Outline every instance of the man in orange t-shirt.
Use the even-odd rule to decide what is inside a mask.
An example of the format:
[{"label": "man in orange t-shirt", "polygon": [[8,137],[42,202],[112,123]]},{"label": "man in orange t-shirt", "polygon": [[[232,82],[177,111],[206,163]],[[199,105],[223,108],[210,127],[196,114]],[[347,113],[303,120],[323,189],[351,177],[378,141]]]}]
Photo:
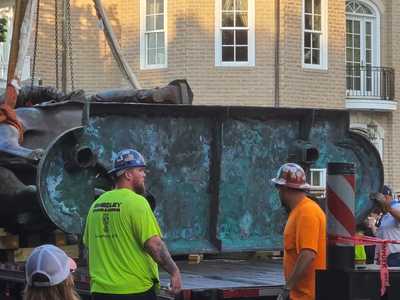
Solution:
[{"label": "man in orange t-shirt", "polygon": [[272,179],[279,192],[279,196],[282,204],[290,214],[284,230],[284,258],[283,262],[286,285],[277,300],[315,300],[315,272],[326,268],[326,218],[324,213],[317,203],[307,197],[305,191],[309,189],[310,185],[306,183],[306,178],[304,170],[298,165],[293,163],[289,163],[283,165],[279,170],[276,178]]}]

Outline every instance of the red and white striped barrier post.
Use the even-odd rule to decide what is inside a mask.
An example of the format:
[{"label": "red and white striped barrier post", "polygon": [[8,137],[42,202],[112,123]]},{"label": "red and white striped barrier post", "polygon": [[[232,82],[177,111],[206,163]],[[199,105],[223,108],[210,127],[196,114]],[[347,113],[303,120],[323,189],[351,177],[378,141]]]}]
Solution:
[{"label": "red and white striped barrier post", "polygon": [[[356,231],[355,210],[355,169],[354,164],[344,163],[329,163],[327,173],[327,182],[328,232],[328,236],[334,236],[353,237]],[[328,244],[328,269],[344,270],[349,269],[354,269],[354,246],[334,242]]]}]

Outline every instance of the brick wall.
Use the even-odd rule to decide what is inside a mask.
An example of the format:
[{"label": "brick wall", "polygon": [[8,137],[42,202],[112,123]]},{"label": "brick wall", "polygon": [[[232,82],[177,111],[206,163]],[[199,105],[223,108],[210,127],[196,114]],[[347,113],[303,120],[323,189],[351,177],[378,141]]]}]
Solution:
[{"label": "brick wall", "polygon": [[[103,34],[99,29],[97,23],[97,18],[93,6],[92,1],[86,0],[71,0],[71,18],[72,46],[74,78],[75,88],[82,88],[89,92],[113,88],[118,88],[121,84],[122,77],[112,56]],[[54,1],[50,0],[42,0],[41,4],[37,61],[37,74],[43,81],[43,85],[55,85],[56,68],[55,51],[55,12]],[[122,1],[104,1],[110,21],[118,38],[121,39],[121,26],[120,19],[123,19],[123,8],[117,3]],[[58,33],[59,37],[59,68],[61,69],[61,28]],[[67,82],[70,90],[71,79],[68,59]],[[62,20],[61,0],[59,3],[59,19],[60,25]]]},{"label": "brick wall", "polygon": [[345,17],[344,11],[345,5],[345,0],[328,1],[328,71],[304,69],[302,65],[302,1],[296,0],[288,0],[284,1],[283,10],[284,17],[283,30],[284,34],[283,43],[284,52],[282,58],[281,101],[283,106],[296,107],[337,108],[341,109],[344,108],[345,87]]},{"label": "brick wall", "polygon": [[[193,89],[196,104],[258,105],[267,106],[274,106],[274,49],[275,39],[274,0],[257,0],[255,5],[256,9],[255,25],[256,31],[256,67],[216,67],[214,61],[215,15],[215,1],[207,0],[169,0],[167,5],[168,21],[168,69],[140,70],[140,16],[139,1],[104,0],[103,3],[121,45],[123,53],[144,87],[151,87],[163,85],[176,78],[187,78]],[[296,0],[281,1],[281,21],[280,102],[282,106],[299,107],[343,108],[345,88],[344,65],[344,30],[345,26],[344,7],[344,0],[329,1],[329,71],[317,71],[303,70],[301,62],[301,0]],[[72,10],[74,63],[77,85],[91,92],[108,88],[127,86],[114,61],[102,33],[97,27],[97,21],[91,0],[72,0]],[[42,5],[41,36],[39,40],[39,73],[45,84],[52,84],[54,80],[54,43],[50,42],[54,40],[54,0],[43,0]]]},{"label": "brick wall", "polygon": [[[120,41],[122,50],[132,68],[137,75],[143,87],[151,87],[163,85],[176,78],[187,78],[195,92],[195,104],[262,105],[273,106],[274,80],[274,8],[271,1],[256,1],[256,67],[241,68],[215,67],[214,58],[214,20],[215,6],[214,1],[192,1],[182,0],[168,1],[168,69],[140,70],[140,29],[139,1],[104,0],[103,2],[116,34]],[[114,62],[102,32],[98,30],[96,16],[90,0],[72,0],[72,21],[74,70],[76,85],[90,92],[110,88],[116,88],[127,85]],[[38,73],[45,84],[55,84],[54,39],[54,0],[43,0],[42,5],[40,27],[38,63]]]},{"label": "brick wall", "polygon": [[123,42],[127,57],[134,70],[138,72],[140,81],[144,87],[152,87],[156,85],[163,85],[176,78],[186,78],[192,86],[196,104],[258,105],[273,105],[274,46],[273,37],[273,7],[270,1],[256,1],[256,37],[257,41],[256,52],[257,62],[255,67],[243,68],[215,67],[214,56],[214,20],[215,6],[214,1],[187,1],[177,0],[168,2],[168,69],[144,70],[139,71],[140,67],[139,28],[139,1],[128,1],[126,10],[128,15]]}]

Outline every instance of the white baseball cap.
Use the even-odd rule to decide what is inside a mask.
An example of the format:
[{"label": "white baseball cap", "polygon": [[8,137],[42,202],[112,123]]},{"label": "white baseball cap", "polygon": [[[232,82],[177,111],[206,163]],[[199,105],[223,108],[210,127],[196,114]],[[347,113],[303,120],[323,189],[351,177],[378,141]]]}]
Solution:
[{"label": "white baseball cap", "polygon": [[54,286],[64,281],[77,267],[75,261],[69,257],[67,255],[64,251],[54,245],[46,244],[34,249],[30,256],[29,256],[25,266],[26,279],[28,286],[41,287],[47,287]]}]

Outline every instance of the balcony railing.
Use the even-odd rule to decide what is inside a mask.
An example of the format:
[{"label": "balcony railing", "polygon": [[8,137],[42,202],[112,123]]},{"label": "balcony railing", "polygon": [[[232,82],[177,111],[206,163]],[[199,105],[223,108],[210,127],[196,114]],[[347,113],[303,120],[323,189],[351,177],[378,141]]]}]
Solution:
[{"label": "balcony railing", "polygon": [[385,67],[359,66],[349,66],[349,64],[346,69],[347,98],[368,98],[382,100],[395,100],[395,76],[394,69]]}]

